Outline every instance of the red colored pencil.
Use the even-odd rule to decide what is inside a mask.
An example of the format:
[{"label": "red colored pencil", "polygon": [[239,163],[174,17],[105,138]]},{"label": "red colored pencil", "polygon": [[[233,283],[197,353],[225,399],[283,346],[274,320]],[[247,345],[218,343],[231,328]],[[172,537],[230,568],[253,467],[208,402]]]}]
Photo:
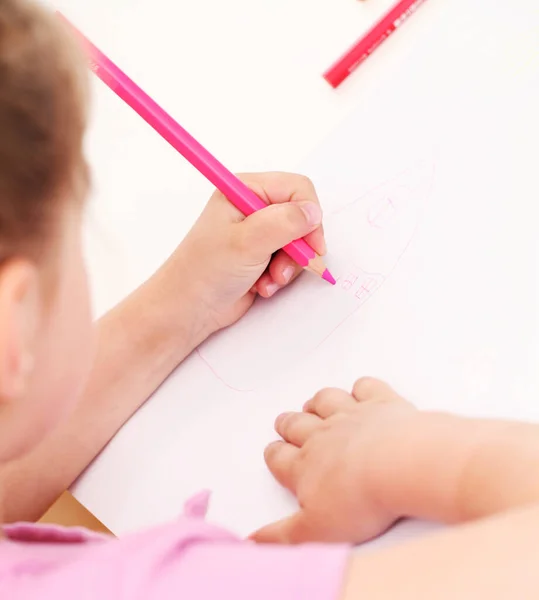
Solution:
[{"label": "red colored pencil", "polygon": [[376,23],[370,31],[361,39],[332,66],[324,73],[324,77],[329,84],[336,88],[395,31],[410,17],[425,0],[400,0],[380,21]]}]

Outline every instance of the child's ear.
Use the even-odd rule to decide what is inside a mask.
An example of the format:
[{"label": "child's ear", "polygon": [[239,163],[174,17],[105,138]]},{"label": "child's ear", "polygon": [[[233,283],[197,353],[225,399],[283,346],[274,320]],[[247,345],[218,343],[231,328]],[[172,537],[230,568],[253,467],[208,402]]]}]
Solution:
[{"label": "child's ear", "polygon": [[6,262],[0,266],[0,406],[22,397],[26,389],[33,369],[37,328],[40,320],[39,282],[37,267],[28,260],[13,259]]}]

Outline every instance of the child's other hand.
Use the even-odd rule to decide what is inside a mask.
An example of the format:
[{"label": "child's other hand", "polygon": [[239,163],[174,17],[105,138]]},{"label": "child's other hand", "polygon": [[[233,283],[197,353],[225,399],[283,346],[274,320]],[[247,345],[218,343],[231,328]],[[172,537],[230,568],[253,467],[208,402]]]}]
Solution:
[{"label": "child's other hand", "polygon": [[403,515],[397,514],[385,504],[380,483],[380,470],[384,472],[383,463],[404,451],[399,442],[402,430],[415,425],[419,412],[386,384],[371,378],[364,378],[357,381],[351,394],[339,389],[324,389],[306,403],[302,413],[286,413],[277,417],[276,430],[284,439],[268,446],[265,456],[268,467],[278,481],[296,495],[301,508],[295,515],[257,531],[252,537],[255,541],[265,543],[298,543],[314,541],[361,543],[381,534]]},{"label": "child's other hand", "polygon": [[170,260],[175,272],[182,274],[182,288],[188,288],[191,300],[203,309],[209,322],[209,333],[233,323],[246,313],[252,304],[257,293],[266,298],[270,297],[297,277],[302,270],[281,248],[296,239],[304,237],[317,253],[325,255],[325,242],[321,224],[322,214],[313,184],[305,176],[283,173],[244,174],[239,178],[268,204],[268,208],[257,212],[246,218],[219,192],[214,193],[197,222]]}]

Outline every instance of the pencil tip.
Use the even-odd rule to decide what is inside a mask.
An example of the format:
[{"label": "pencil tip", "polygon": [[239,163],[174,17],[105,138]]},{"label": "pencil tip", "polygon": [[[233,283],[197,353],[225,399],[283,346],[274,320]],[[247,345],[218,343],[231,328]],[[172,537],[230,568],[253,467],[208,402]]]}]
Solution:
[{"label": "pencil tip", "polygon": [[325,270],[322,275],[322,278],[326,281],[330,283],[331,285],[335,285],[336,284],[336,280],[335,279],[331,274],[328,269],[325,269]]}]

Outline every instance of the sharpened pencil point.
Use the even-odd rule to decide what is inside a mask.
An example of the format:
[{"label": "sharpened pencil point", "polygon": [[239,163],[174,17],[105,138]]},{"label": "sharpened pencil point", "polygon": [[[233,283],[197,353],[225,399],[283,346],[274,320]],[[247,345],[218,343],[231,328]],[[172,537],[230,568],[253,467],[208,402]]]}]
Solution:
[{"label": "sharpened pencil point", "polygon": [[331,274],[327,268],[323,273],[322,276],[323,279],[328,282],[332,285],[334,285],[336,284],[336,280],[335,279]]}]

